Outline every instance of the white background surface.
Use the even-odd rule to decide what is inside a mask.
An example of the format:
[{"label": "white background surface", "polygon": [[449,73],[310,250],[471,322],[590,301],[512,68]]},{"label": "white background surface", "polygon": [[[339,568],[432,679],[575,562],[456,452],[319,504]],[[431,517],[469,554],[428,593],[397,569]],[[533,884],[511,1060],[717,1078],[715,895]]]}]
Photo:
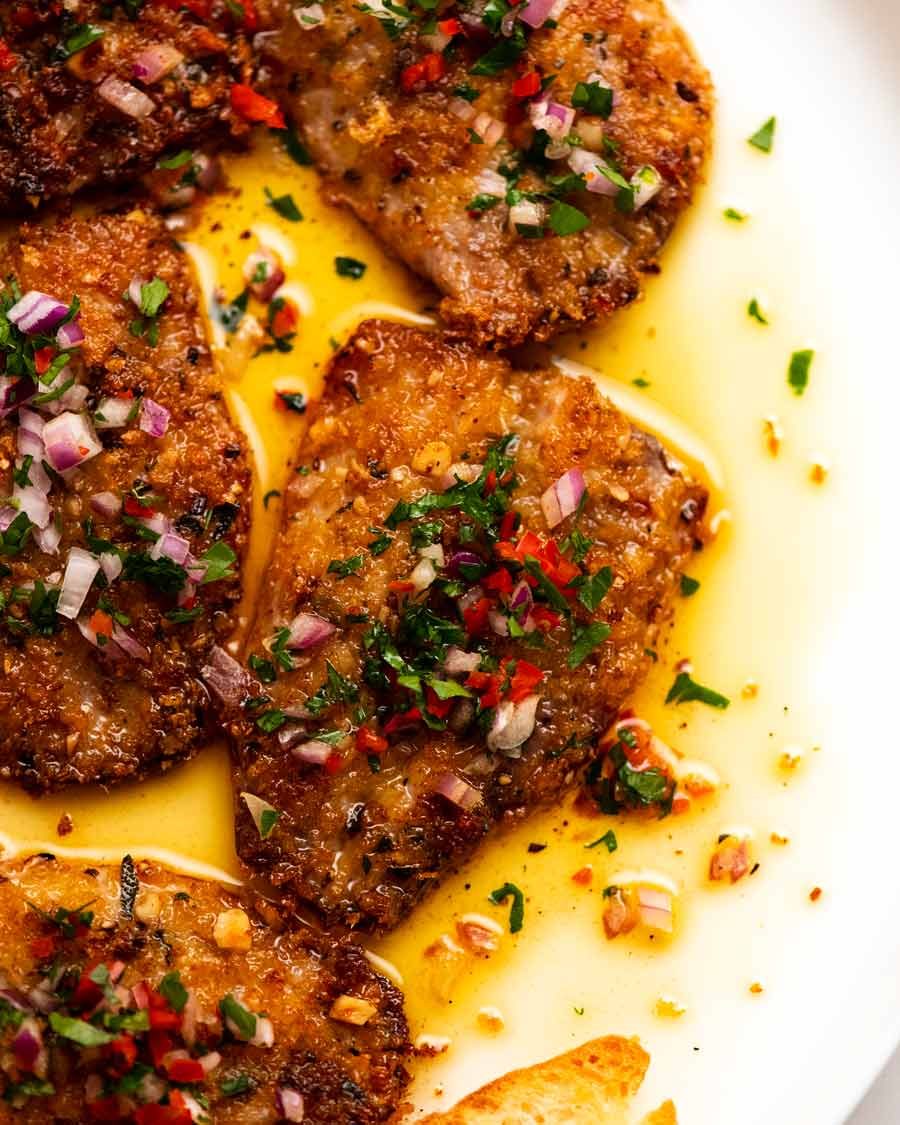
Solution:
[{"label": "white background surface", "polygon": [[895,1053],[887,1067],[850,1120],[849,1125],[887,1125],[900,1119],[900,1053]]}]

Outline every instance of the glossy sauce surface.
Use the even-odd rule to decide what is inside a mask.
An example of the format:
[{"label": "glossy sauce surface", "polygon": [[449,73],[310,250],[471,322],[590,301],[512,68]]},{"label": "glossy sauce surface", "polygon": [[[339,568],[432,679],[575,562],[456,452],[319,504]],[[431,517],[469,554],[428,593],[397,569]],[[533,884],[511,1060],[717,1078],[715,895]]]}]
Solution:
[{"label": "glossy sauce surface", "polygon": [[[745,120],[725,119],[711,182],[663,256],[663,277],[648,281],[646,298],[608,327],[557,342],[559,354],[604,371],[604,384],[634,416],[704,470],[715,487],[715,509],[728,509],[717,540],[690,568],[702,587],[678,605],[678,623],[634,706],[665,742],[716,767],[723,788],[686,815],[653,822],[588,816],[569,807],[545,814],[486,846],[478,860],[439,890],[396,934],[376,947],[404,976],[413,1033],[449,1037],[449,1051],[417,1069],[416,1105],[438,1107],[494,1075],[604,1033],[640,1034],[654,1061],[646,1091],[647,1106],[670,1094],[686,1106],[706,1104],[701,1088],[727,1068],[736,1030],[775,1017],[768,999],[796,966],[783,949],[809,941],[829,898],[811,904],[809,890],[827,880],[833,844],[827,830],[842,780],[828,743],[817,663],[824,605],[850,572],[853,543],[836,550],[830,528],[851,515],[855,489],[846,468],[848,396],[841,391],[839,347],[831,337],[826,303],[772,261],[801,260],[812,235],[779,222],[791,202],[777,158],[764,158],[743,143]],[[297,438],[299,417],[273,409],[273,389],[316,393],[331,349],[365,314],[428,316],[428,296],[348,217],[327,208],[317,199],[315,177],[264,141],[253,153],[226,162],[233,193],[211,199],[196,227],[186,235],[205,284],[234,297],[241,289],[240,268],[259,237],[283,253],[292,295],[304,311],[293,352],[260,356],[242,367],[224,355],[231,408],[250,434],[258,457],[254,545],[246,586],[258,582],[278,518],[277,495]],[[109,792],[68,792],[37,802],[11,789],[0,789],[0,842],[25,851],[40,849],[117,860],[123,851],[162,858],[198,873],[238,873],[231,840],[231,801],[224,750],[213,746],[192,763],[162,779]],[[467,960],[448,998],[436,995],[424,950],[466,912],[481,912],[505,924],[509,908],[489,904],[487,893],[509,880],[526,892],[525,927],[488,960]],[[602,890],[626,869],[651,868],[674,878],[679,889],[674,940],[636,933],[609,943],[602,934]],[[759,871],[733,888],[711,888],[704,876],[717,835],[738,826],[752,830]],[[663,705],[677,660],[691,659],[696,678],[731,697],[730,709]],[[786,385],[789,353],[804,346],[818,349],[808,393],[798,399]],[[266,205],[265,186],[275,197],[290,191],[305,218],[290,224]],[[368,265],[359,281],[336,276],[336,255],[351,255]],[[764,419],[776,414],[785,436],[776,457],[766,447]],[[478,1011],[498,1007],[504,1027],[490,1034],[479,1027]],[[745,312],[752,296],[770,313],[770,326],[758,325]],[[657,1015],[661,996],[686,1007],[678,1017]],[[611,828],[619,849],[584,847]],[[832,464],[823,484],[809,480],[816,459]],[[804,751],[795,769],[779,766],[786,748]],[[722,217],[729,205],[751,213],[743,224]],[[593,882],[581,887],[570,876],[590,863]],[[56,824],[67,811],[75,830],[59,839]],[[529,854],[529,842],[548,846]]]}]

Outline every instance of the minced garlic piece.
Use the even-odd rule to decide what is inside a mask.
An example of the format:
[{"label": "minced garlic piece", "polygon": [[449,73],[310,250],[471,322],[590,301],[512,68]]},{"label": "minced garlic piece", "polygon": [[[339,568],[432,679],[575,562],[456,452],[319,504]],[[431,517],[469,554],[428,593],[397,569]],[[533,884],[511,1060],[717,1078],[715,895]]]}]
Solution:
[{"label": "minced garlic piece", "polygon": [[687,1010],[685,1005],[670,995],[663,995],[658,998],[654,1010],[656,1015],[661,1018],[677,1018],[683,1015]]},{"label": "minced garlic piece", "polygon": [[232,908],[218,914],[214,925],[213,938],[220,949],[248,951],[252,945],[251,923],[247,914],[242,908]]},{"label": "minced garlic piece", "polygon": [[416,1038],[413,1045],[416,1051],[427,1054],[434,1055],[440,1054],[446,1052],[452,1043],[452,1039],[448,1037],[422,1033]]},{"label": "minced garlic piece", "polygon": [[497,1033],[505,1028],[505,1019],[500,1009],[494,1006],[486,1006],[479,1009],[477,1016],[478,1025],[481,1030],[492,1033]]},{"label": "minced garlic piece", "polygon": [[363,1026],[379,1011],[375,1005],[365,999],[342,993],[334,1002],[329,1012],[330,1018],[356,1026]]}]

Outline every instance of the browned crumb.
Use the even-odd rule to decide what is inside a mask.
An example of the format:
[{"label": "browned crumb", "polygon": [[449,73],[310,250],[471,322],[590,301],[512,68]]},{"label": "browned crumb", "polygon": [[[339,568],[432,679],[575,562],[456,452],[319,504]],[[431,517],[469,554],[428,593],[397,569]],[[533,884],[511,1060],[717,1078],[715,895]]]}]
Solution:
[{"label": "browned crumb", "polygon": [[753,994],[756,995],[760,994],[764,991],[762,986],[759,982],[755,982],[750,985],[749,991]]},{"label": "browned crumb", "polygon": [[70,814],[66,812],[61,815],[56,828],[57,836],[64,837],[68,835],[74,830],[74,822]]},{"label": "browned crumb", "polygon": [[821,887],[817,886],[810,891],[809,896],[810,901],[814,902],[818,901],[821,896],[823,892]]},{"label": "browned crumb", "polygon": [[778,456],[784,436],[783,430],[776,416],[772,415],[767,417],[763,420],[764,440],[768,451],[772,457]]},{"label": "browned crumb", "polygon": [[828,469],[826,465],[817,461],[812,463],[809,472],[809,478],[812,483],[819,485],[824,484],[828,474]]}]

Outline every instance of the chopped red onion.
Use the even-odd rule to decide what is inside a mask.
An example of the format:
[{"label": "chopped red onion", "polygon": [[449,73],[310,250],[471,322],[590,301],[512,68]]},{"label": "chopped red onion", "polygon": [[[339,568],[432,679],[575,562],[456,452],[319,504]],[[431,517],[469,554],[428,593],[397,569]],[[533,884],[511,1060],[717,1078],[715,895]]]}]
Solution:
[{"label": "chopped red onion", "polygon": [[15,518],[18,514],[17,509],[8,505],[0,508],[0,532],[7,530]]},{"label": "chopped red onion", "polygon": [[[66,390],[59,399],[52,401],[45,406],[49,413],[56,415],[68,410],[77,413],[81,411],[89,395],[89,388],[82,384],[75,383]],[[71,376],[71,372],[67,366],[56,379],[64,377],[66,382]]]},{"label": "chopped red onion", "polygon": [[452,574],[458,574],[461,566],[483,566],[483,561],[480,556],[470,551],[461,550],[455,552],[450,558],[447,564],[448,571]]},{"label": "chopped red onion", "polygon": [[483,469],[483,465],[478,463],[458,462],[451,465],[440,481],[441,486],[445,491],[460,482],[471,483],[479,478]]},{"label": "chopped red onion", "polygon": [[434,562],[429,558],[423,558],[416,566],[410,574],[408,581],[412,583],[414,592],[419,593],[428,588],[434,581],[437,576],[437,573]]},{"label": "chopped red onion", "polygon": [[580,469],[571,469],[565,473],[542,494],[541,506],[549,528],[552,529],[577,510],[586,489],[584,477]]},{"label": "chopped red onion", "polygon": [[443,664],[444,669],[450,676],[475,671],[481,662],[481,654],[467,652],[455,646],[451,646],[447,651]]},{"label": "chopped red onion", "polygon": [[221,177],[221,166],[218,160],[203,153],[197,153],[194,158],[194,164],[197,186],[205,191],[211,191],[217,184]]},{"label": "chopped red onion", "polygon": [[532,734],[535,726],[537,706],[541,697],[533,693],[517,704],[510,701],[503,702],[497,707],[492,725],[487,736],[487,746],[493,750],[512,751],[521,746]]},{"label": "chopped red onion", "polygon": [[42,435],[45,424],[44,419],[36,412],[26,407],[20,407],[18,417],[20,429],[34,434],[39,437]]},{"label": "chopped red onion", "polygon": [[98,559],[82,548],[72,547],[69,551],[63,582],[57,606],[57,613],[74,621],[80,611],[100,566]]},{"label": "chopped red onion", "polygon": [[25,512],[32,523],[39,529],[46,528],[50,520],[50,506],[46,496],[42,491],[33,485],[22,487],[17,484],[13,486],[12,498],[13,502],[18,505],[19,510]]},{"label": "chopped red onion", "polygon": [[96,429],[119,428],[125,426],[135,406],[134,398],[117,396],[115,397],[106,397],[100,400],[94,418]]},{"label": "chopped red onion", "polygon": [[148,398],[143,398],[141,405],[139,426],[141,430],[156,438],[164,436],[168,428],[170,417],[170,411],[153,400]]},{"label": "chopped red onion", "polygon": [[532,102],[529,108],[529,117],[534,128],[545,131],[553,140],[559,141],[570,133],[575,116],[575,110],[569,107],[545,98],[536,102]]},{"label": "chopped red onion", "polygon": [[25,334],[49,333],[68,314],[68,306],[55,298],[39,291],[31,290],[12,306],[7,313],[8,319]]},{"label": "chopped red onion", "polygon": [[19,1011],[27,1014],[31,1011],[31,1007],[25,994],[18,989],[8,988],[0,988],[0,1000],[4,1001],[12,1007]]},{"label": "chopped red onion", "polygon": [[587,190],[593,193],[611,197],[616,196],[620,189],[608,176],[613,170],[608,163],[595,153],[583,148],[574,148],[569,158],[569,166],[575,172],[584,176]]},{"label": "chopped red onion", "polygon": [[33,1016],[29,1016],[20,1025],[12,1043],[12,1049],[18,1065],[29,1072],[33,1072],[43,1048],[43,1040],[39,1023]]},{"label": "chopped red onion", "polygon": [[134,60],[132,68],[132,77],[147,84],[151,84],[166,76],[180,64],[184,57],[182,53],[169,44],[154,44],[147,47],[138,54]]},{"label": "chopped red onion", "polygon": [[322,25],[325,21],[325,13],[321,3],[312,3],[301,7],[294,9],[294,15],[301,29],[308,30]]},{"label": "chopped red onion", "polygon": [[292,749],[291,753],[299,760],[309,764],[323,766],[332,753],[332,748],[329,744],[315,740],[310,740]]},{"label": "chopped red onion", "polygon": [[112,639],[127,655],[146,663],[150,661],[150,651],[133,637],[123,628],[114,621],[112,629]]},{"label": "chopped red onion", "polygon": [[441,776],[434,791],[443,796],[452,803],[465,810],[471,809],[483,801],[483,795],[479,790],[454,773],[446,773]]},{"label": "chopped red onion", "polygon": [[508,618],[501,611],[494,609],[490,609],[488,615],[488,620],[491,628],[494,633],[499,636],[505,637],[509,635],[509,629]]},{"label": "chopped red onion", "polygon": [[521,21],[533,28],[539,28],[549,19],[555,0],[530,0],[518,15]]},{"label": "chopped red onion", "polygon": [[486,113],[479,113],[471,124],[472,131],[480,137],[484,145],[489,148],[494,147],[502,138],[506,129],[506,124]]},{"label": "chopped red onion", "polygon": [[100,565],[105,577],[110,585],[120,575],[123,568],[123,563],[121,558],[117,553],[109,552],[103,552],[100,556]]},{"label": "chopped red onion", "polygon": [[148,96],[131,84],[123,81],[112,75],[108,75],[97,89],[98,95],[110,105],[124,114],[135,119],[142,119],[153,113],[156,107],[154,102]]},{"label": "chopped red onion", "polygon": [[657,195],[662,186],[662,179],[658,171],[652,165],[644,165],[635,172],[630,181],[634,189],[633,202],[633,209],[637,211]]},{"label": "chopped red onion", "polygon": [[110,491],[104,491],[92,495],[90,499],[90,505],[93,511],[99,515],[111,519],[118,515],[122,507],[122,502],[119,496]]},{"label": "chopped red onion", "polygon": [[476,585],[469,590],[457,600],[457,605],[461,613],[471,608],[484,596],[483,590],[480,586]]},{"label": "chopped red onion", "polygon": [[517,611],[517,617],[523,616],[518,611],[527,608],[529,611],[533,603],[533,597],[531,588],[526,581],[522,580],[514,587],[509,597],[509,605],[512,610]]},{"label": "chopped red onion", "polygon": [[289,626],[289,635],[285,647],[292,650],[303,650],[320,644],[333,634],[336,630],[334,625],[315,614],[302,612],[293,619]]},{"label": "chopped red onion", "polygon": [[209,1051],[208,1053],[199,1057],[198,1060],[203,1068],[205,1073],[208,1074],[213,1070],[220,1065],[222,1061],[222,1057],[220,1053],[216,1051]]},{"label": "chopped red onion", "polygon": [[34,540],[40,551],[46,554],[53,555],[57,553],[62,536],[61,531],[56,522],[52,519],[45,528],[37,529],[33,534]]},{"label": "chopped red onion", "polygon": [[279,745],[282,749],[287,749],[306,738],[306,729],[300,724],[295,723],[282,725],[278,730],[276,737]]},{"label": "chopped red onion", "polygon": [[287,1122],[296,1123],[304,1121],[304,1099],[302,1094],[295,1090],[285,1087],[279,1087],[276,1091],[276,1110]]},{"label": "chopped red onion", "polygon": [[30,455],[34,460],[32,464],[37,463],[44,458],[44,446],[40,436],[31,430],[20,427],[17,433],[17,451],[23,457]]},{"label": "chopped red onion", "polygon": [[128,294],[133,304],[140,310],[142,297],[142,289],[145,282],[143,278],[136,274],[131,280],[128,287]]},{"label": "chopped red onion", "polygon": [[134,985],[131,990],[135,1005],[140,1010],[145,1010],[149,1008],[150,1001],[149,992],[149,987],[145,981],[141,981]]},{"label": "chopped red onion", "polygon": [[470,121],[475,115],[476,111],[473,105],[465,99],[458,97],[452,97],[448,103],[448,107],[451,113],[464,122]]},{"label": "chopped red onion", "polygon": [[213,646],[210,651],[206,663],[199,673],[209,689],[226,705],[239,705],[248,694],[251,684],[251,677],[244,667],[220,646]]},{"label": "chopped red onion", "polygon": [[58,472],[64,472],[79,465],[95,456],[102,451],[102,446],[98,440],[87,415],[65,412],[45,424],[43,438],[48,462]]},{"label": "chopped red onion", "polygon": [[507,180],[498,172],[492,169],[483,169],[477,178],[476,185],[478,193],[491,195],[505,197],[509,186]]},{"label": "chopped red onion", "polygon": [[83,343],[85,337],[77,317],[69,322],[60,326],[57,332],[57,343],[61,350],[71,350]]},{"label": "chopped red onion", "polygon": [[261,245],[258,250],[249,255],[243,266],[243,275],[252,294],[265,304],[271,301],[278,289],[285,282],[285,273],[275,253],[267,247]]},{"label": "chopped red onion", "polygon": [[183,565],[187,558],[190,550],[190,544],[188,540],[169,530],[160,535],[149,552],[151,558],[156,559],[165,556],[179,565]]},{"label": "chopped red onion", "polygon": [[508,220],[510,230],[515,233],[519,226],[538,228],[543,225],[545,214],[545,207],[540,203],[528,200],[521,200],[510,207]]},{"label": "chopped red onion", "polygon": [[3,376],[0,379],[0,417],[4,417],[32,399],[37,393],[35,384],[29,377],[15,378]]},{"label": "chopped red onion", "polygon": [[673,933],[672,895],[667,892],[643,885],[637,888],[637,895],[641,920],[646,926],[668,933]]}]

